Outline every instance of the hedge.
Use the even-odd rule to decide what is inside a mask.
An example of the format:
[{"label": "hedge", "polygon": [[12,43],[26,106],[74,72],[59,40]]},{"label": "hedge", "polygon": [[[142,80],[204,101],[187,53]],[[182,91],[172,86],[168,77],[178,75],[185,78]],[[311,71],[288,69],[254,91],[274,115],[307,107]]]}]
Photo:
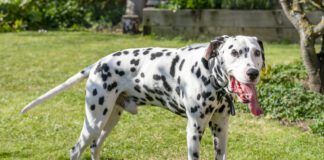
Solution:
[{"label": "hedge", "polygon": [[125,0],[52,0],[0,0],[0,32],[26,30],[51,29],[80,28],[87,28],[101,24],[105,24],[116,25],[121,19],[121,17],[125,10]]}]

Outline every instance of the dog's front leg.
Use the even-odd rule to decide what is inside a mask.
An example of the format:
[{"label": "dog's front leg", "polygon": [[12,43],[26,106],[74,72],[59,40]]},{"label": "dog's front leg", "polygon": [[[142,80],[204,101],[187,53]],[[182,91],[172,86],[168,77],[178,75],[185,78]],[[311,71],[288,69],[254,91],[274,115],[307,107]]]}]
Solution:
[{"label": "dog's front leg", "polygon": [[206,118],[202,119],[194,114],[190,114],[188,117],[187,130],[187,138],[188,156],[188,160],[198,160],[199,158],[199,152],[200,142],[202,137],[207,123],[206,122]]},{"label": "dog's front leg", "polygon": [[226,147],[227,143],[228,125],[228,121],[229,115],[225,109],[223,108],[224,111],[221,112],[221,111],[222,106],[219,110],[216,110],[211,119],[209,123],[209,126],[211,130],[213,137],[214,146],[215,158],[217,160],[226,160]]}]

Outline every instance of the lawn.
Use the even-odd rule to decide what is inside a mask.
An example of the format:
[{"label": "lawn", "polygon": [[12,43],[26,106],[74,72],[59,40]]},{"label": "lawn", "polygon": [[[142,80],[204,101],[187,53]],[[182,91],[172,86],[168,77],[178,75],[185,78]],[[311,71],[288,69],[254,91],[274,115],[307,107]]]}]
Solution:
[{"label": "lawn", "polygon": [[[51,88],[62,82],[75,73],[104,56],[114,51],[126,48],[155,46],[170,47],[180,47],[192,43],[199,43],[194,41],[182,41],[177,39],[169,40],[148,36],[149,37],[83,32],[51,32],[47,33],[23,32],[21,33],[12,33],[0,34],[0,145],[0,159],[69,159],[68,151],[75,143],[79,135],[83,123],[84,111],[83,103],[84,97],[84,81],[63,93],[24,115],[20,115],[19,111],[29,102]],[[167,111],[154,107],[141,107],[137,116],[124,113],[120,122],[105,142],[102,152],[102,158],[107,159],[186,159],[186,147],[185,134],[186,120]],[[230,118],[230,123],[228,149],[228,159],[234,160],[241,159],[263,160],[274,159],[307,159],[318,160],[324,158],[324,138],[309,132],[304,132],[296,127],[288,127],[280,125],[277,120],[270,120],[264,117],[257,118],[245,113],[237,113],[237,115]],[[290,63],[300,58],[297,44],[265,44],[265,48],[267,64],[277,64]],[[208,129],[202,140],[201,159],[212,159],[213,155],[211,136]],[[90,154],[88,149],[82,159],[89,159]]]}]

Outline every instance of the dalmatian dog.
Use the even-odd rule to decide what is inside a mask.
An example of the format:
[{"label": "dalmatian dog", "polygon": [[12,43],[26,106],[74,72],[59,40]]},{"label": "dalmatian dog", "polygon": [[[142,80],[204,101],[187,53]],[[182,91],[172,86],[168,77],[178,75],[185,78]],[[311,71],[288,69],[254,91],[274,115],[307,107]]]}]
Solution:
[{"label": "dalmatian dog", "polygon": [[80,159],[82,152],[90,145],[92,159],[99,159],[100,148],[106,138],[118,121],[124,110],[136,115],[138,105],[152,105],[159,106],[187,118],[187,136],[188,160],[194,160],[199,159],[199,151],[200,141],[207,125],[211,129],[214,145],[215,159],[226,159],[226,150],[229,114],[235,115],[232,96],[237,96],[240,101],[247,104],[253,115],[258,116],[263,113],[257,101],[256,85],[259,80],[259,73],[264,64],[264,52],[262,42],[255,37],[241,36],[220,36],[206,44],[198,44],[180,48],[139,48],[122,50],[111,54],[101,59],[94,64],[84,69],[67,80],[30,103],[21,111],[23,113],[64,90],[83,79],[87,78],[85,101],[85,121],[79,139],[70,151],[70,159]]}]

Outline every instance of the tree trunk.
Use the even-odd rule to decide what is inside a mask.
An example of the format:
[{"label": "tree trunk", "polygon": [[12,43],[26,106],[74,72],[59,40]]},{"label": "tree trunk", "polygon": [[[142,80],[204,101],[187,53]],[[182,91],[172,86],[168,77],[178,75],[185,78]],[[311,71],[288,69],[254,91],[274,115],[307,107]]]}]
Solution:
[{"label": "tree trunk", "polygon": [[[297,30],[299,34],[300,38],[301,55],[306,69],[309,77],[308,81],[308,85],[310,90],[324,94],[324,15],[321,21],[316,25],[311,24],[306,16],[302,6],[301,7],[302,1],[294,0],[279,0],[280,3],[284,12],[287,17]],[[322,37],[322,43],[321,50],[320,54],[316,54],[315,46],[315,42],[318,37]]]},{"label": "tree trunk", "polygon": [[321,93],[324,94],[324,33],[322,36],[322,40],[321,49],[319,53],[317,54],[320,66],[320,78],[322,83],[321,86]]},{"label": "tree trunk", "polygon": [[310,90],[321,93],[323,93],[324,85],[324,80],[321,75],[321,67],[320,60],[316,54],[315,47],[315,39],[312,38],[307,36],[303,31],[300,31],[300,42],[301,54],[303,61],[304,64],[308,74],[308,83]]}]

